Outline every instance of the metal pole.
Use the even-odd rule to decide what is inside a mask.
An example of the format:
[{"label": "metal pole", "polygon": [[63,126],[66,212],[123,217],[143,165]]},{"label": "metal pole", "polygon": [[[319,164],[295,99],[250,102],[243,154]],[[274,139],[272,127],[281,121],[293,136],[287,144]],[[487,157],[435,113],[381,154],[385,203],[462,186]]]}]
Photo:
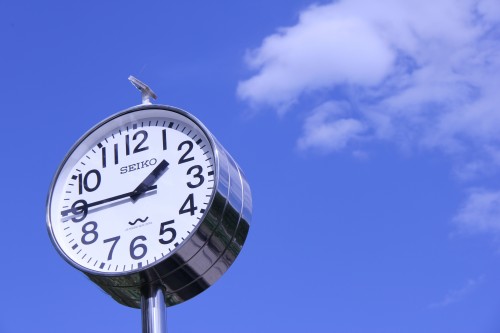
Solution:
[{"label": "metal pole", "polygon": [[167,333],[166,316],[166,309],[164,295],[160,285],[157,284],[153,285],[149,285],[142,288],[141,301],[142,327],[142,333]]},{"label": "metal pole", "polygon": [[[166,309],[163,291],[160,284],[152,284],[145,286],[141,289],[141,304],[142,326],[142,333],[167,333],[166,318]],[[150,87],[133,76],[129,76],[129,80],[135,87],[141,91],[142,97],[142,104],[145,105],[151,104],[150,98],[156,99],[157,97]]]}]

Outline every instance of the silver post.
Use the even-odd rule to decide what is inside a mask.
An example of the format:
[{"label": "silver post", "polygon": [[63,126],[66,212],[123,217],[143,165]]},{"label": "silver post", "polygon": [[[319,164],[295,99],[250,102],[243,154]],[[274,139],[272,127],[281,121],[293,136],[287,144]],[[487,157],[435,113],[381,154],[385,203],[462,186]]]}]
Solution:
[{"label": "silver post", "polygon": [[142,328],[142,333],[167,333],[166,316],[166,309],[163,291],[160,285],[155,284],[146,286],[142,289],[141,300]]},{"label": "silver post", "polygon": [[131,83],[139,90],[141,91],[142,97],[142,104],[151,104],[150,99],[150,98],[157,99],[157,96],[148,85],[147,85],[133,76],[131,74],[128,78]]},{"label": "silver post", "polygon": [[[141,288],[141,305],[142,327],[142,333],[167,333],[166,316],[166,310],[164,294],[160,284],[150,284]],[[133,76],[130,75],[128,79],[137,89],[141,91],[142,99],[142,104],[151,104],[150,98],[156,99],[157,97],[150,87]]]}]

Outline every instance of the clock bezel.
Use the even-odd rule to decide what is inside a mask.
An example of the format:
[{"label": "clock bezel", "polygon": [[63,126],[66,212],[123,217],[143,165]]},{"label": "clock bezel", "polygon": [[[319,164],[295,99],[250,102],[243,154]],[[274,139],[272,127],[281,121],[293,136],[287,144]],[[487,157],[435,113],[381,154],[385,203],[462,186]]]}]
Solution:
[{"label": "clock bezel", "polygon": [[[160,105],[139,105],[122,111],[108,117],[94,126],[78,139],[76,143],[72,146],[59,166],[51,183],[46,203],[46,219],[49,238],[59,254],[64,260],[77,269],[88,275],[94,276],[115,277],[128,276],[147,271],[156,266],[160,265],[178,252],[195,238],[206,221],[206,216],[210,214],[213,207],[213,201],[219,189],[219,152],[213,136],[203,124],[195,117],[189,113],[181,109],[170,106]],[[214,159],[214,188],[206,209],[195,228],[194,227],[189,236],[170,252],[161,258],[154,262],[132,270],[117,272],[96,271],[83,266],[71,258],[63,249],[59,244],[52,227],[51,212],[50,208],[54,194],[55,187],[65,167],[71,160],[77,150],[80,149],[87,151],[91,149],[93,145],[84,146],[87,139],[99,131],[103,131],[96,137],[106,137],[109,131],[129,123],[139,121],[143,118],[155,117],[157,115],[147,115],[145,117],[139,113],[146,110],[153,112],[156,110],[175,113],[180,116],[186,118],[194,124],[204,134],[208,141],[212,150]],[[206,244],[208,240],[193,253],[194,257]],[[110,123],[120,118],[124,120],[115,124],[110,125]],[[218,225],[213,228],[212,233],[218,228]]]}]

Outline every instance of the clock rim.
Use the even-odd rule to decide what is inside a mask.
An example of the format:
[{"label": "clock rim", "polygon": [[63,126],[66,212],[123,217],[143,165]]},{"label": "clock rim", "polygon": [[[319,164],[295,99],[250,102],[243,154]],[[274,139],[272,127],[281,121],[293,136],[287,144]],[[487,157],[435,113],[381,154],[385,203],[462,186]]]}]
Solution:
[{"label": "clock rim", "polygon": [[[107,277],[113,277],[128,276],[147,271],[167,260],[178,252],[193,238],[204,223],[206,217],[212,208],[214,199],[219,191],[219,153],[218,146],[215,139],[211,133],[200,120],[185,110],[173,106],[154,104],[148,104],[135,106],[116,113],[99,122],[81,136],[71,147],[58,167],[50,185],[46,201],[46,226],[51,242],[61,257],[72,266],[88,275]],[[166,255],[151,264],[130,270],[119,272],[110,272],[96,271],[83,266],[76,262],[62,249],[57,240],[52,229],[52,224],[50,211],[50,207],[56,184],[60,175],[66,164],[73,154],[82,143],[98,129],[116,119],[131,113],[143,111],[144,110],[160,110],[174,112],[192,121],[207,138],[212,149],[214,160],[214,188],[206,209],[198,223],[186,239]],[[205,242],[198,250],[203,249],[206,244]],[[217,230],[218,224],[213,230]]]}]

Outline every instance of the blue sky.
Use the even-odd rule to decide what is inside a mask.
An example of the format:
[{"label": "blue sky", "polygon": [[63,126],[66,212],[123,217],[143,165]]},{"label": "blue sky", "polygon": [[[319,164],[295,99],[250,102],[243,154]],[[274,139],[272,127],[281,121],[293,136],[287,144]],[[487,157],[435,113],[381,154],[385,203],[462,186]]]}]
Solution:
[{"label": "blue sky", "polygon": [[132,74],[150,85],[160,98],[156,102],[183,108],[198,117],[236,158],[250,180],[255,208],[249,236],[240,257],[220,281],[193,300],[168,309],[169,332],[223,332],[444,333],[495,333],[500,331],[500,109],[500,6],[497,0],[418,0],[263,1],[201,2],[3,1],[0,12],[0,89],[4,125],[0,133],[3,154],[1,167],[3,227],[0,248],[4,262],[1,271],[3,298],[0,314],[0,332],[140,332],[140,311],[118,305],[80,273],[63,261],[52,247],[45,226],[45,202],[50,183],[60,162],[74,142],[94,124],[114,113],[140,103],[140,96],[126,79]]}]

